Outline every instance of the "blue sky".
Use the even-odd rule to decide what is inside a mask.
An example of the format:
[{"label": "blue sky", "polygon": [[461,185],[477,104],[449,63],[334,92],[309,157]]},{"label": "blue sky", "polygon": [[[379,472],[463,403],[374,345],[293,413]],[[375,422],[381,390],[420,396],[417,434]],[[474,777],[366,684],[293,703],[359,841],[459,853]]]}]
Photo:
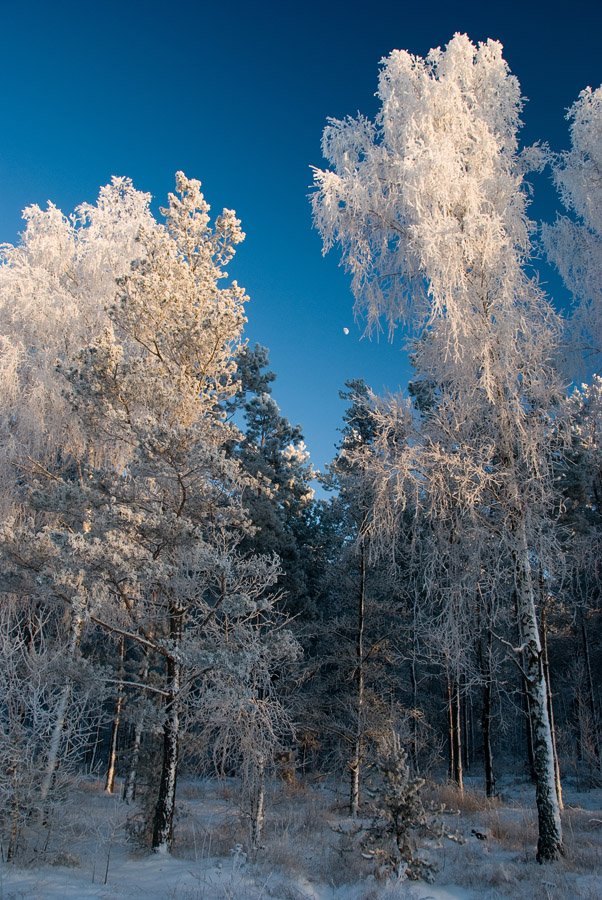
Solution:
[{"label": "blue sky", "polygon": [[[401,335],[395,344],[367,340],[354,322],[348,276],[339,268],[336,250],[323,260],[319,236],[312,229],[308,199],[312,165],[321,166],[320,139],[327,116],[375,115],[378,61],[396,47],[424,56],[432,46],[444,45],[456,31],[466,32],[474,42],[492,37],[504,43],[505,56],[529,100],[523,113],[525,143],[539,139],[560,150],[569,142],[564,113],[584,86],[602,83],[602,7],[596,2],[572,2],[555,15],[548,2],[466,3],[342,2],[179,2],[31,2],[19,5],[3,1],[0,31],[0,82],[2,86],[0,157],[0,243],[17,241],[22,208],[51,200],[68,214],[82,201],[94,202],[99,187],[115,175],[129,175],[137,188],[153,193],[155,212],[164,202],[178,168],[199,180],[215,215],[225,206],[237,210],[247,237],[229,271],[249,292],[247,338],[270,347],[271,368],[278,374],[273,395],[292,423],[301,424],[315,465],[320,468],[332,458],[345,404],[337,396],[346,379],[363,377],[376,390],[405,388],[408,371]],[[557,199],[545,177],[537,179],[534,215],[554,218]]]}]

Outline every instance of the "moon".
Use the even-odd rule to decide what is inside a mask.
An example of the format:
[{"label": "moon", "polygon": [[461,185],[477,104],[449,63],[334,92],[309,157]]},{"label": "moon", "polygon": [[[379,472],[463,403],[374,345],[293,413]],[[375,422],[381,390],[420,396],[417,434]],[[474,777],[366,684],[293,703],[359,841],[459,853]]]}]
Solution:
[{"label": "moon", "polygon": [[343,333],[346,335],[350,334],[349,333],[349,328],[345,327],[343,329]]}]

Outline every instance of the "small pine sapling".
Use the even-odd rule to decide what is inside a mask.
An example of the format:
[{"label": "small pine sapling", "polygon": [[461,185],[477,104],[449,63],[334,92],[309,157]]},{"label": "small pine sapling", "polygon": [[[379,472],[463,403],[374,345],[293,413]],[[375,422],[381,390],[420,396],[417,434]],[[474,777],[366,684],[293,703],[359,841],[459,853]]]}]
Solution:
[{"label": "small pine sapling", "polygon": [[435,864],[417,854],[420,841],[426,838],[439,838],[443,830],[436,817],[441,809],[426,809],[420,794],[425,780],[412,775],[408,761],[408,752],[402,748],[400,736],[393,731],[382,742],[378,751],[376,762],[380,783],[376,791],[374,817],[363,842],[363,856],[375,859],[378,874],[382,876],[396,874],[398,878],[423,879],[431,883],[434,879]]}]

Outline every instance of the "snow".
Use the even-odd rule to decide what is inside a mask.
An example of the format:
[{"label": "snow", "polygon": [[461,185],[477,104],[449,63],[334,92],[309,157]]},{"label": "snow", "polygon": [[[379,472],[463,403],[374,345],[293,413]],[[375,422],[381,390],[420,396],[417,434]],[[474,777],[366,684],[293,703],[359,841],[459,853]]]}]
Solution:
[{"label": "snow", "polygon": [[[602,789],[585,793],[566,787],[568,832],[574,833],[575,847],[568,847],[566,860],[544,867],[535,864],[530,823],[534,817],[532,787],[508,782],[504,787],[505,802],[492,809],[474,802],[477,793],[469,791],[465,809],[446,818],[446,831],[460,831],[465,842],[446,841],[428,849],[440,868],[434,884],[375,880],[362,856],[353,852],[343,807],[344,797],[335,785],[271,785],[266,817],[265,844],[254,859],[248,858],[244,848],[249,826],[240,808],[236,783],[197,779],[180,783],[174,856],[154,854],[129,842],[124,825],[127,819],[137,815],[137,809],[104,792],[102,782],[89,780],[81,785],[53,827],[45,852],[41,834],[37,852],[34,839],[16,864],[2,864],[0,871],[0,900],[232,900],[497,900],[501,898],[556,900],[598,900],[602,895]],[[470,834],[473,827],[488,834],[488,841],[479,841]]]}]

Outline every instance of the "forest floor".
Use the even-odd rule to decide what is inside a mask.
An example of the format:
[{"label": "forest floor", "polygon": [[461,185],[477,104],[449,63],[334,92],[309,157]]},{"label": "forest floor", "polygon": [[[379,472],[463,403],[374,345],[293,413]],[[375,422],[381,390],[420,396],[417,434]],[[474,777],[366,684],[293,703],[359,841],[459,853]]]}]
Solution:
[{"label": "forest floor", "polygon": [[[263,846],[252,858],[245,853],[249,825],[237,802],[236,784],[201,779],[181,781],[173,854],[171,858],[151,853],[131,840],[140,813],[104,791],[101,782],[84,781],[63,808],[50,833],[31,834],[16,863],[2,864],[0,871],[0,900],[211,900],[461,900],[509,898],[539,900],[602,900],[602,790],[583,792],[566,785],[564,823],[566,855],[554,865],[539,866],[535,861],[536,823],[532,785],[508,780],[499,785],[502,797],[491,803],[476,789],[467,789],[462,797],[449,787],[431,788],[432,798],[447,805],[442,817],[444,832],[455,836],[426,842],[425,852],[438,868],[434,883],[376,879],[371,872],[373,862],[364,858],[345,812],[345,795],[329,783],[272,784],[269,794]],[[487,837],[479,841],[472,829]]]}]

